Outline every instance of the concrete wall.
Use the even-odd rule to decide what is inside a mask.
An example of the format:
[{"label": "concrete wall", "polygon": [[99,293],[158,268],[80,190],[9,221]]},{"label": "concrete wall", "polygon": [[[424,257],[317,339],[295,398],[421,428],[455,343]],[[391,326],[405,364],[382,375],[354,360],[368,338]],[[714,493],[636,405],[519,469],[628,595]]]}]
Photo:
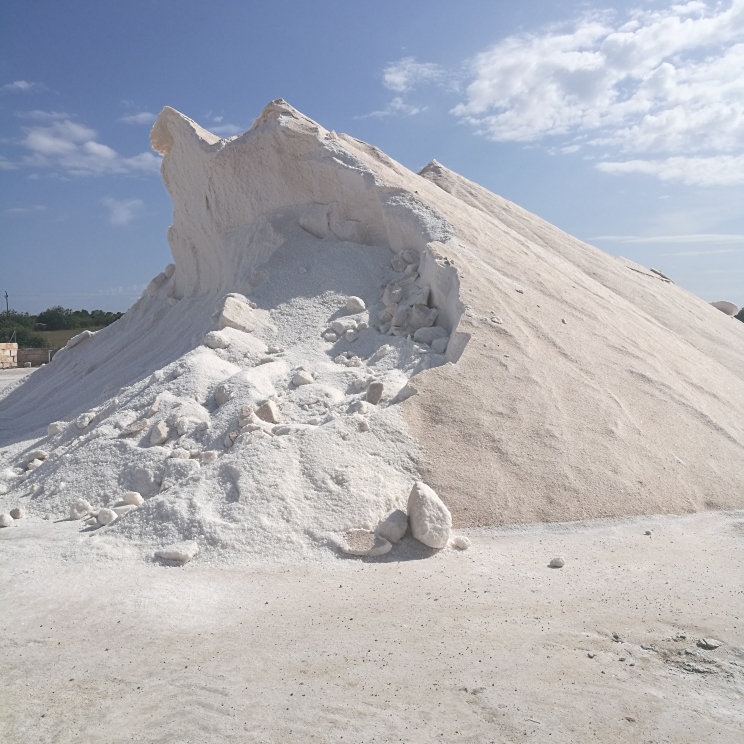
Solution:
[{"label": "concrete wall", "polygon": [[17,357],[18,345],[15,343],[0,343],[0,368],[8,368],[17,366]]},{"label": "concrete wall", "polygon": [[17,356],[17,366],[22,367],[28,365],[35,367],[48,363],[58,350],[56,349],[31,348],[29,349],[18,349]]}]

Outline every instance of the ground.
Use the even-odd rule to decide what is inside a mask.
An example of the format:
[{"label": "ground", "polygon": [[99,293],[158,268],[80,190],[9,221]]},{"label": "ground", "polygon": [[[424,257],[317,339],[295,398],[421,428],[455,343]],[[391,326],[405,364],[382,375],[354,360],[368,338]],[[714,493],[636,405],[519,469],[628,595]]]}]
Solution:
[{"label": "ground", "polygon": [[[406,559],[333,559],[316,563],[218,567],[197,560],[181,568],[161,566],[132,555],[111,555],[90,546],[99,533],[80,533],[80,523],[24,520],[0,531],[0,574],[3,578],[0,671],[0,740],[7,743],[122,742],[467,742],[741,742],[744,738],[744,609],[743,573],[744,513],[709,512],[681,517],[648,517],[470,533],[472,548],[426,556],[412,544],[397,553]],[[703,637],[722,642],[717,650],[704,650],[696,644]],[[546,564],[557,554],[565,556],[565,568],[551,570]]]},{"label": "ground", "polygon": [[8,387],[16,383],[31,374],[35,370],[32,368],[6,368],[4,369],[0,369],[0,395],[2,395]]}]

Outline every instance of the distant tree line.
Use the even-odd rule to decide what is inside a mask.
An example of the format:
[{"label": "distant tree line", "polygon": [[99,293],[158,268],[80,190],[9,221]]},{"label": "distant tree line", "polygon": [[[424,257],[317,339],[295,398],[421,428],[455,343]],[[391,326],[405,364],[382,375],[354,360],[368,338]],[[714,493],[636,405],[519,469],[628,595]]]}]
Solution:
[{"label": "distant tree line", "polygon": [[73,310],[56,306],[47,309],[37,315],[32,315],[11,310],[0,312],[0,343],[15,341],[20,348],[43,348],[49,346],[49,341],[44,335],[44,331],[78,329],[93,329],[107,326],[119,319],[124,313],[116,313],[99,310]]}]

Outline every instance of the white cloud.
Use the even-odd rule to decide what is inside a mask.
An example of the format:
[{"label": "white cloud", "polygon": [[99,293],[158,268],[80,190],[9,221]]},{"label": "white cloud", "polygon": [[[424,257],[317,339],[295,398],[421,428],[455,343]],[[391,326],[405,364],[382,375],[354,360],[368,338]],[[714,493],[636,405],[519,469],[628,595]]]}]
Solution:
[{"label": "white cloud", "polygon": [[47,207],[43,205],[35,205],[18,206],[5,209],[4,212],[7,215],[19,215],[42,212],[42,211],[46,211]]},{"label": "white cloud", "polygon": [[64,112],[36,110],[31,110],[29,111],[24,111],[16,112],[16,116],[27,119],[31,119],[41,121],[51,121],[65,119],[71,119],[70,115]]},{"label": "white cloud", "polygon": [[[210,127],[211,132],[220,136],[231,136],[243,133],[246,128],[231,124],[226,124],[214,127]],[[222,117],[215,117],[215,121],[219,120],[221,121]]]},{"label": "white cloud", "polygon": [[47,88],[44,84],[36,82],[31,82],[24,80],[18,80],[2,86],[1,90],[9,92],[32,92],[45,90]]},{"label": "white cloud", "polygon": [[127,115],[124,116],[119,120],[125,123],[148,125],[156,121],[157,115],[149,112],[139,112],[139,113]]},{"label": "white cloud", "polygon": [[730,186],[744,184],[744,155],[717,155],[708,157],[694,157],[676,156],[658,160],[647,160],[639,159],[616,162],[599,162],[596,167],[601,171],[615,175],[637,173],[655,176],[663,181],[679,182],[695,186],[714,186],[719,185]]},{"label": "white cloud", "polygon": [[[744,235],[740,234],[699,233],[695,234],[667,235],[647,236],[625,235],[611,235],[597,236],[591,240],[608,241],[627,243],[648,243],[652,244],[675,243],[688,243],[727,244],[731,243],[735,244],[744,243]],[[675,254],[665,254],[668,255],[677,255]]]},{"label": "white cloud", "polygon": [[65,118],[66,120],[56,121],[49,126],[28,127],[23,143],[32,153],[23,160],[24,165],[35,167],[59,167],[71,175],[99,175],[109,173],[129,173],[158,171],[161,161],[160,157],[150,152],[145,152],[132,157],[123,157],[110,147],[96,141],[97,133],[93,129]]},{"label": "white cloud", "polygon": [[433,63],[422,63],[417,61],[412,57],[406,57],[390,64],[383,70],[383,82],[386,88],[400,93],[408,91],[415,86],[422,83],[436,82],[442,79],[445,71],[438,65]]},{"label": "white cloud", "polygon": [[407,104],[404,101],[401,97],[395,97],[385,108],[380,110],[356,117],[357,119],[372,118],[382,118],[395,115],[402,116],[410,116],[415,115],[425,110],[425,107],[423,108]]},{"label": "white cloud", "polygon": [[105,197],[102,201],[109,211],[109,220],[112,225],[119,226],[124,226],[130,223],[137,215],[141,210],[143,206],[143,201],[139,199],[123,200],[119,200],[109,197]]},{"label": "white cloud", "polygon": [[[471,60],[472,79],[465,98],[452,112],[491,139],[499,141],[532,142],[549,137],[585,136],[584,146],[600,146],[647,157],[622,162],[597,164],[602,171],[615,173],[642,172],[663,179],[698,185],[742,183],[740,157],[744,142],[744,0],[731,0],[722,3],[690,2],[656,10],[635,10],[622,22],[610,14],[585,16],[564,28],[552,27],[541,33],[510,36]],[[651,152],[670,157],[657,160],[647,158]],[[406,76],[401,72],[400,85],[411,87]]]}]

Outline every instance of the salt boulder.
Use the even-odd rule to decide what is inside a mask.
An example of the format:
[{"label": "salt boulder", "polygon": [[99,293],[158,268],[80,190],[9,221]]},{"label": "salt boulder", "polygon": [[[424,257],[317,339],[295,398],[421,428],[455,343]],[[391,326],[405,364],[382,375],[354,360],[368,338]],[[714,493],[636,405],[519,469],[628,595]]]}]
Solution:
[{"label": "salt boulder", "polygon": [[356,329],[357,325],[357,320],[352,317],[343,317],[330,322],[331,329],[336,333],[338,337],[343,336],[347,331]]},{"label": "salt boulder", "polygon": [[98,523],[103,526],[106,526],[114,522],[118,517],[118,515],[114,509],[107,508],[103,508],[98,511],[97,518]]},{"label": "salt boulder", "polygon": [[27,470],[31,471],[36,469],[42,465],[44,461],[40,459],[33,459],[27,463],[26,468]]},{"label": "salt boulder", "polygon": [[227,349],[230,345],[230,341],[226,336],[226,335],[219,331],[210,331],[205,336],[205,345],[212,349]]},{"label": "salt boulder", "polygon": [[347,299],[346,305],[346,310],[352,313],[358,313],[366,310],[366,306],[364,302],[360,297],[352,296]]},{"label": "salt boulder", "polygon": [[300,370],[292,377],[292,383],[298,387],[303,385],[312,384],[314,380],[311,374],[304,370]]},{"label": "salt boulder", "polygon": [[17,507],[10,510],[10,516],[15,520],[21,519],[25,517],[25,510],[21,507]]},{"label": "salt boulder", "polygon": [[47,433],[49,437],[55,436],[61,433],[65,430],[67,425],[65,422],[57,421],[49,424],[47,428]]},{"label": "salt boulder", "polygon": [[399,542],[404,536],[408,528],[408,515],[400,509],[395,509],[388,513],[378,525],[375,530],[376,534],[394,544]]},{"label": "salt boulder", "polygon": [[412,534],[417,540],[430,547],[438,549],[446,547],[449,539],[452,526],[452,520],[450,512],[433,489],[419,480],[414,485],[410,493],[408,501],[408,516]]},{"label": "salt boulder", "polygon": [[194,559],[199,551],[198,543],[191,541],[186,542],[178,543],[156,551],[154,557],[164,560],[173,561],[181,563],[186,563]]},{"label": "salt boulder", "polygon": [[384,538],[368,530],[360,529],[353,529],[346,533],[341,548],[344,552],[350,555],[361,556],[379,556],[387,553],[392,549],[392,544]]},{"label": "salt boulder", "polygon": [[448,337],[448,333],[444,329],[439,326],[431,326],[429,327],[421,327],[416,330],[413,336],[414,341],[431,345],[433,341]]},{"label": "salt boulder", "polygon": [[245,332],[249,332],[253,330],[255,325],[252,309],[245,299],[234,295],[228,295],[225,299],[224,304],[218,322],[220,330],[229,327]]},{"label": "salt boulder", "polygon": [[144,503],[144,499],[141,494],[135,491],[130,491],[124,493],[122,497],[122,501],[126,504],[130,504],[136,506],[140,506]]},{"label": "salt boulder", "polygon": [[412,328],[417,329],[434,326],[433,325],[438,315],[438,308],[430,308],[423,304],[417,304],[412,307],[409,323]]},{"label": "salt boulder", "polygon": [[153,428],[150,435],[150,443],[154,446],[158,446],[163,444],[168,440],[169,434],[168,425],[163,421],[159,421]]},{"label": "salt boulder", "polygon": [[384,386],[382,382],[374,381],[369,384],[366,395],[367,401],[375,405],[379,404],[384,391]]},{"label": "salt boulder", "polygon": [[71,520],[77,520],[87,516],[92,512],[92,506],[87,500],[79,499],[71,505],[69,514]]},{"label": "salt boulder", "polygon": [[739,313],[739,308],[735,304],[728,301],[715,301],[710,303],[714,307],[725,314],[729,316],[735,316]]},{"label": "salt boulder", "polygon": [[269,399],[255,410],[255,415],[260,419],[269,423],[278,423],[280,417],[278,408],[275,402]]},{"label": "salt boulder", "polygon": [[14,520],[10,514],[6,513],[0,513],[0,527],[8,527],[12,525]]}]

